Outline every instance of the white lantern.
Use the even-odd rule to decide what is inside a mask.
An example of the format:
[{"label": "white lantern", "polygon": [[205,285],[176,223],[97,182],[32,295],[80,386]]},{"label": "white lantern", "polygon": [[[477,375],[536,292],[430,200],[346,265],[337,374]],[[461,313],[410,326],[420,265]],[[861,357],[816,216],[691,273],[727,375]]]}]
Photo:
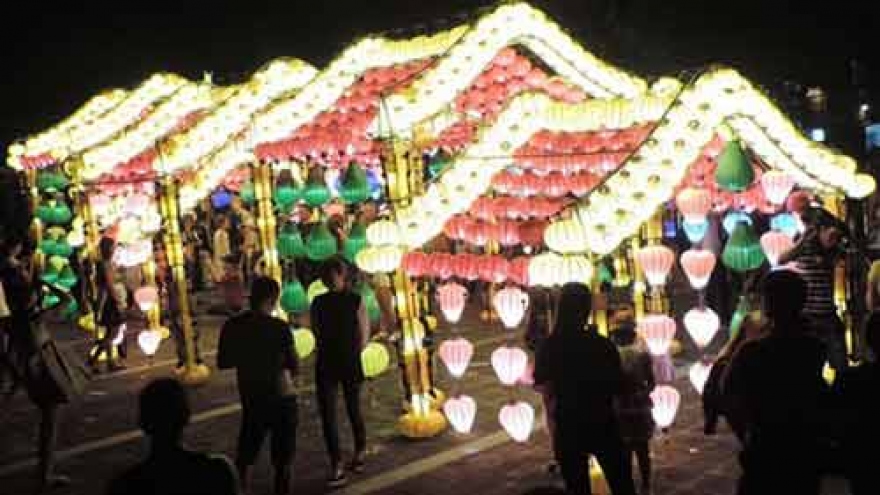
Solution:
[{"label": "white lantern", "polygon": [[760,239],[760,243],[764,251],[771,266],[775,267],[779,264],[779,260],[781,256],[793,248],[793,240],[787,235],[781,232],[771,230],[762,235]]},{"label": "white lantern", "polygon": [[366,232],[368,243],[372,246],[381,246],[396,245],[400,244],[400,232],[398,226],[394,223],[388,220],[380,220],[372,224],[368,227]]},{"label": "white lantern", "polygon": [[144,354],[151,357],[156,353],[161,342],[162,338],[162,333],[158,330],[147,329],[142,331],[138,334],[138,344]]},{"label": "white lantern", "polygon": [[761,184],[767,199],[774,205],[782,205],[792,190],[795,184],[795,180],[790,175],[785,172],[776,170],[771,170],[764,173],[761,178]]},{"label": "white lantern", "polygon": [[509,329],[514,329],[519,325],[524,317],[529,301],[528,294],[516,287],[507,287],[497,292],[493,299],[493,305],[498,314],[501,319],[504,326]]},{"label": "white lantern", "polygon": [[473,398],[466,395],[460,395],[446,400],[443,406],[444,413],[455,431],[459,433],[465,434],[470,432],[474,422],[476,410],[476,404]]},{"label": "white lantern", "polygon": [[662,429],[668,428],[674,421],[680,404],[681,397],[679,393],[674,387],[667,385],[658,385],[650,395],[653,403],[652,413],[655,423]]},{"label": "white lantern", "polygon": [[534,418],[534,410],[531,405],[523,401],[506,404],[499,412],[499,422],[508,434],[514,441],[522,443],[527,441],[533,428]]},{"label": "white lantern", "polygon": [[689,378],[692,384],[699,394],[702,394],[713,365],[709,362],[698,361],[691,365],[689,372]]},{"label": "white lantern", "polygon": [[465,372],[471,360],[474,350],[474,346],[466,339],[459,337],[445,341],[439,346],[438,353],[440,357],[453,377],[460,378]]},{"label": "white lantern", "polygon": [[684,325],[689,334],[697,346],[701,349],[705,348],[712,340],[720,327],[720,321],[718,316],[711,308],[693,308],[685,314],[683,320]]},{"label": "white lantern", "polygon": [[491,362],[494,369],[502,384],[509,386],[513,385],[525,374],[528,361],[528,357],[525,351],[517,347],[511,346],[504,346],[495,350],[491,356]]},{"label": "white lantern", "polygon": [[466,288],[459,284],[452,282],[439,286],[436,292],[436,298],[447,321],[451,323],[457,323],[460,319],[464,309],[467,299],[468,292]]}]

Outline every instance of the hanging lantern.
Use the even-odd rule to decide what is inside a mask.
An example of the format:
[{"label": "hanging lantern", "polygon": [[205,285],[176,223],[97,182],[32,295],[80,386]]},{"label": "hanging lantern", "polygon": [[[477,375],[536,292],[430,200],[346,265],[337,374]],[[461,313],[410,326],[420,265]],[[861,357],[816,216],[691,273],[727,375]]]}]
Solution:
[{"label": "hanging lantern", "polygon": [[637,324],[637,330],[646,342],[649,352],[655,356],[663,356],[667,354],[671,343],[676,333],[676,324],[674,320],[666,315],[653,314],[644,316]]},{"label": "hanging lantern", "polygon": [[140,219],[140,230],[144,233],[150,235],[157,233],[161,228],[162,222],[162,218],[157,211],[156,212],[151,206],[146,212],[142,212],[142,215]]},{"label": "hanging lantern", "polygon": [[368,317],[371,323],[378,323],[381,317],[381,309],[374,291],[370,285],[366,283],[360,283],[355,290],[361,297],[367,311]]},{"label": "hanging lantern", "polygon": [[[72,248],[77,248],[82,247],[85,243],[85,238],[84,234],[83,229],[79,228],[80,229],[75,229],[68,233],[66,237],[66,243],[67,245],[65,249],[70,248],[70,252],[64,255],[68,257],[72,254]],[[59,246],[63,243],[59,242]]]},{"label": "hanging lantern", "polygon": [[61,287],[70,290],[77,282],[77,278],[70,265],[66,265],[61,271],[59,275],[57,280],[57,284]]},{"label": "hanging lantern", "polygon": [[338,251],[337,239],[331,233],[325,222],[320,222],[314,226],[308,236],[305,248],[307,257],[313,261],[322,261],[327,259],[336,254]]},{"label": "hanging lantern", "polygon": [[358,267],[369,273],[390,273],[397,269],[400,265],[403,254],[403,250],[396,246],[387,246],[375,247],[371,246],[361,250],[356,256],[355,260]]},{"label": "hanging lantern", "polygon": [[720,321],[718,315],[710,308],[706,307],[704,308],[695,308],[688,311],[683,318],[683,323],[685,328],[699,349],[704,349],[712,340],[720,327]]},{"label": "hanging lantern", "polygon": [[529,285],[529,269],[530,259],[524,256],[520,256],[511,260],[508,266],[508,279],[513,283],[525,286]]},{"label": "hanging lantern", "polygon": [[743,222],[751,226],[753,225],[753,221],[750,215],[740,210],[736,210],[726,214],[722,222],[723,227],[728,236],[732,235],[733,231],[738,223]]},{"label": "hanging lantern", "polygon": [[371,224],[366,230],[366,234],[369,245],[373,246],[394,245],[400,244],[400,232],[398,226],[394,223],[388,220],[380,220]]},{"label": "hanging lantern", "polygon": [[792,238],[781,232],[771,230],[762,235],[760,239],[760,243],[771,266],[774,267],[778,265],[780,257],[787,252],[792,249],[794,244]]},{"label": "hanging lantern", "polygon": [[459,395],[448,399],[444,402],[443,409],[445,415],[455,431],[462,434],[466,434],[470,432],[474,422],[476,411],[476,404],[473,398],[466,395]]},{"label": "hanging lantern", "polygon": [[316,346],[316,342],[314,334],[309,328],[299,328],[292,331],[295,350],[299,359],[306,359],[312,354]]},{"label": "hanging lantern", "polygon": [[140,310],[145,313],[149,312],[155,307],[158,302],[158,292],[155,286],[144,286],[137,289],[134,293],[134,298]]},{"label": "hanging lantern", "polygon": [[390,362],[390,357],[386,347],[377,342],[370,342],[364,349],[361,354],[361,362],[364,376],[368,378],[375,378],[387,370]]},{"label": "hanging lantern", "polygon": [[708,283],[716,263],[716,257],[712,251],[701,249],[690,249],[681,254],[680,263],[690,283],[691,287],[697,290],[701,290],[705,288]]},{"label": "hanging lantern", "polygon": [[528,362],[528,357],[525,351],[517,347],[511,346],[502,346],[495,350],[491,356],[491,363],[499,379],[503,385],[510,386],[515,385],[518,379],[523,376],[526,370]]},{"label": "hanging lantern", "polygon": [[546,245],[554,251],[564,254],[577,253],[587,251],[586,237],[586,233],[584,229],[578,221],[573,219],[566,219],[551,224],[544,232],[544,240]]},{"label": "hanging lantern", "polygon": [[438,354],[452,376],[456,378],[460,378],[464,375],[473,355],[474,347],[466,338],[457,337],[443,342],[439,347]]},{"label": "hanging lantern", "polygon": [[493,305],[501,320],[504,326],[509,329],[513,329],[519,326],[525,314],[529,301],[529,295],[517,287],[507,287],[497,292],[493,299]]},{"label": "hanging lantern", "polygon": [[307,312],[309,309],[309,299],[303,286],[297,279],[284,285],[281,295],[280,304],[282,309],[289,314],[298,314]]},{"label": "hanging lantern", "polygon": [[428,270],[429,258],[427,254],[417,251],[406,252],[401,261],[401,267],[408,276],[415,278],[422,277],[428,274]]},{"label": "hanging lantern", "polygon": [[527,441],[532,431],[534,419],[534,410],[532,406],[526,402],[522,401],[508,403],[500,410],[499,417],[499,422],[508,434],[514,441],[522,443]]},{"label": "hanging lantern", "polygon": [[129,195],[125,198],[125,202],[123,207],[124,213],[135,217],[140,215],[150,207],[150,200],[148,196],[144,194],[137,193]]},{"label": "hanging lantern", "polygon": [[641,248],[636,253],[636,258],[648,281],[651,286],[656,287],[663,286],[675,260],[674,252],[668,247],[661,245],[654,245]]},{"label": "hanging lantern", "polygon": [[771,170],[764,173],[761,178],[761,184],[767,199],[774,205],[783,205],[786,199],[795,185],[795,179],[788,174],[782,171],[775,170]]},{"label": "hanging lantern", "polygon": [[[283,212],[289,212],[293,206],[300,198],[301,192],[291,184],[286,183],[284,184],[279,184],[275,189],[273,197],[276,207]],[[244,189],[242,193],[243,201],[244,199]]]},{"label": "hanging lantern", "polygon": [[790,213],[781,213],[772,217],[770,221],[770,226],[772,230],[781,232],[791,238],[793,238],[803,231],[803,226],[796,216]]},{"label": "hanging lantern", "polygon": [[302,193],[303,200],[311,207],[319,207],[329,202],[332,195],[330,190],[327,186],[324,176],[320,167],[314,167],[311,171]]},{"label": "hanging lantern", "polygon": [[680,403],[681,398],[679,393],[674,387],[667,385],[658,385],[650,395],[651,399],[653,403],[652,414],[656,424],[662,429],[668,428],[674,422]]},{"label": "hanging lantern", "polygon": [[302,256],[306,254],[306,248],[298,228],[293,224],[289,223],[283,226],[277,238],[277,246],[279,254],[283,260],[288,260]]},{"label": "hanging lantern", "polygon": [[356,221],[352,226],[347,235],[343,247],[343,254],[346,259],[352,262],[356,259],[357,254],[367,246],[366,229],[364,225]]},{"label": "hanging lantern", "polygon": [[211,202],[214,209],[221,210],[228,208],[230,206],[232,199],[232,195],[229,191],[224,188],[218,188],[211,196]]},{"label": "hanging lantern", "polygon": [[241,187],[239,191],[239,195],[243,203],[247,205],[253,205],[256,199],[255,194],[255,190],[253,182],[249,181],[244,183]]},{"label": "hanging lantern", "polygon": [[478,266],[479,278],[490,283],[502,283],[508,279],[509,264],[507,260],[500,256],[483,256],[478,259]]},{"label": "hanging lantern", "polygon": [[727,267],[738,272],[744,272],[758,268],[763,264],[765,257],[758,240],[750,225],[742,222],[738,223],[726,245],[722,254],[722,260]]},{"label": "hanging lantern", "polygon": [[147,329],[141,331],[138,335],[137,342],[143,353],[149,357],[152,357],[157,351],[162,339],[162,331],[155,329]]},{"label": "hanging lantern", "polygon": [[715,173],[715,180],[719,187],[725,190],[733,192],[738,192],[746,190],[754,179],[754,171],[750,161],[745,152],[737,141],[729,141],[717,159],[718,164]]},{"label": "hanging lantern", "polygon": [[689,187],[682,190],[676,197],[676,206],[682,214],[686,222],[694,224],[698,224],[706,221],[707,215],[712,208],[712,198],[710,193],[706,189],[694,188]]},{"label": "hanging lantern", "polygon": [[438,287],[436,293],[436,297],[442,311],[446,319],[450,323],[456,323],[460,320],[467,298],[468,292],[466,288],[454,282],[450,282]]},{"label": "hanging lantern", "polygon": [[350,162],[344,174],[339,192],[341,198],[347,204],[353,204],[365,201],[370,198],[370,189],[364,169],[355,162]]},{"label": "hanging lantern", "polygon": [[712,369],[712,363],[709,362],[698,361],[691,365],[689,372],[689,378],[692,384],[698,393],[702,395],[704,388]]},{"label": "hanging lantern", "polygon": [[307,295],[309,304],[313,303],[315,298],[330,291],[325,285],[321,279],[317,279],[309,285],[307,291]]},{"label": "hanging lantern", "polygon": [[59,192],[67,186],[69,182],[68,181],[64,174],[45,170],[42,170],[38,172],[36,180],[37,186],[40,191],[51,193]]}]

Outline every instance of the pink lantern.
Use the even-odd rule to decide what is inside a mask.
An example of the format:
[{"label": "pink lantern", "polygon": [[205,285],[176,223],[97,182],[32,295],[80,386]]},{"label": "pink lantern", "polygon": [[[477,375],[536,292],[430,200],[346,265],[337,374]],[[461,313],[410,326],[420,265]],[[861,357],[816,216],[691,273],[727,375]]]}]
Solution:
[{"label": "pink lantern", "polygon": [[710,362],[697,361],[690,367],[689,374],[689,378],[692,384],[699,394],[702,394],[712,368],[713,364]]},{"label": "pink lantern", "polygon": [[716,264],[716,257],[712,251],[701,249],[690,249],[681,254],[680,263],[688,278],[691,286],[696,290],[700,290],[706,287]]},{"label": "pink lantern", "polygon": [[640,320],[637,326],[637,330],[645,340],[650,353],[655,356],[663,356],[667,354],[669,347],[676,332],[676,325],[674,320],[666,315],[653,314],[646,316]]},{"label": "pink lantern", "polygon": [[476,403],[472,397],[465,395],[460,395],[446,400],[443,406],[444,413],[455,431],[459,433],[466,434],[470,432],[474,422],[476,410]]},{"label": "pink lantern", "polygon": [[695,223],[702,223],[706,218],[706,216],[711,209],[713,204],[711,194],[706,189],[690,188],[684,188],[676,197],[676,206],[688,222]]},{"label": "pink lantern", "polygon": [[761,236],[760,243],[767,256],[770,265],[774,267],[778,265],[780,257],[787,252],[792,249],[793,245],[792,239],[782,232],[776,231],[769,231]]},{"label": "pink lantern", "polygon": [[512,402],[501,408],[499,415],[499,422],[508,434],[514,441],[522,443],[527,441],[533,428],[534,418],[534,410],[531,405],[523,401]]},{"label": "pink lantern", "polygon": [[502,384],[509,386],[514,385],[521,376],[525,373],[528,361],[528,357],[525,351],[517,347],[511,346],[503,346],[495,350],[491,356],[491,363]]},{"label": "pink lantern", "polygon": [[401,262],[401,268],[411,277],[421,277],[427,275],[428,261],[428,256],[424,253],[416,251],[409,252],[404,255]]},{"label": "pink lantern", "polygon": [[147,329],[142,331],[138,335],[138,344],[145,355],[152,357],[157,351],[162,339],[161,332],[158,330]]},{"label": "pink lantern", "polygon": [[636,254],[636,258],[646,277],[650,285],[656,287],[663,286],[675,260],[674,252],[668,247],[661,245],[653,245],[639,249]]},{"label": "pink lantern", "polygon": [[158,301],[158,292],[155,286],[145,286],[137,289],[134,293],[134,298],[140,309],[144,313],[148,312],[154,308]]},{"label": "pink lantern", "polygon": [[788,174],[784,172],[776,170],[770,170],[762,175],[761,180],[761,184],[767,199],[775,205],[780,205],[784,204],[786,199],[795,185],[795,179]]},{"label": "pink lantern", "polygon": [[519,256],[510,261],[508,271],[508,277],[511,282],[521,285],[528,285],[529,281],[529,276],[528,278],[530,258],[523,256]]},{"label": "pink lantern", "polygon": [[668,428],[674,422],[681,400],[680,394],[674,387],[667,385],[658,385],[650,395],[653,403],[652,415],[657,425],[662,429]]},{"label": "pink lantern", "polygon": [[466,288],[454,282],[450,282],[438,287],[436,296],[445,317],[449,323],[456,323],[460,320],[467,298],[468,293]]},{"label": "pink lantern", "polygon": [[478,265],[480,278],[485,281],[492,283],[501,283],[508,279],[509,264],[507,260],[499,256],[484,256],[479,258],[479,262]]},{"label": "pink lantern", "polygon": [[444,363],[452,376],[456,378],[461,378],[464,374],[471,360],[474,350],[474,346],[466,339],[458,337],[443,342],[438,349],[438,353],[441,359]]},{"label": "pink lantern", "polygon": [[683,320],[684,325],[689,334],[697,346],[701,349],[705,348],[712,340],[720,327],[720,321],[718,316],[711,308],[693,308],[685,314]]},{"label": "pink lantern", "polygon": [[493,299],[493,306],[501,319],[504,326],[509,329],[514,329],[520,324],[528,307],[529,299],[528,294],[516,287],[507,287],[497,292]]},{"label": "pink lantern", "polygon": [[519,227],[517,223],[510,221],[502,221],[498,223],[498,242],[503,246],[514,246],[520,243]]}]

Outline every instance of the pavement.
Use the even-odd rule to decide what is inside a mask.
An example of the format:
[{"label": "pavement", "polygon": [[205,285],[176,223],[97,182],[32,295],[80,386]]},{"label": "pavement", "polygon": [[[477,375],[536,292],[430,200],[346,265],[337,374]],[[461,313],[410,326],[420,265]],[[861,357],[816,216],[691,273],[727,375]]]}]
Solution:
[{"label": "pavement", "polygon": [[[395,362],[385,374],[367,384],[363,396],[369,447],[366,472],[350,478],[349,486],[335,492],[341,494],[385,494],[444,495],[457,494],[515,495],[537,486],[561,486],[561,479],[545,471],[550,454],[539,397],[527,387],[505,388],[499,383],[489,363],[489,354],[507,338],[499,326],[485,325],[469,314],[458,328],[476,347],[473,363],[457,388],[477,400],[477,417],[472,433],[463,436],[450,430],[435,438],[417,441],[402,438],[395,429],[402,405],[402,391]],[[82,399],[64,409],[58,444],[59,471],[72,476],[72,485],[52,492],[60,495],[101,494],[111,478],[139,459],[147,446],[136,427],[136,395],[153,378],[171,375],[175,362],[172,342],[166,341],[153,359],[148,360],[133,347],[126,371],[95,377]],[[726,429],[711,438],[703,435],[699,397],[682,371],[674,384],[682,394],[682,404],[675,424],[664,434],[656,436],[652,446],[655,495],[732,494],[738,474],[736,441]],[[188,447],[231,455],[234,451],[240,417],[234,373],[215,371],[208,384],[191,390],[193,417],[185,436]],[[21,495],[33,493],[32,475],[38,415],[22,392],[0,405],[0,495]],[[298,383],[300,410],[293,493],[305,495],[329,493],[325,485],[328,467],[313,390],[312,361],[307,359]],[[512,442],[497,421],[499,408],[513,397],[530,402],[537,411],[536,429],[527,443]],[[213,366],[220,318],[200,315],[205,362]],[[271,493],[271,473],[266,447],[255,469],[251,494]],[[57,335],[63,344],[84,352],[87,348],[85,336],[69,328],[58,328]],[[434,367],[438,385],[445,391],[454,387],[439,361]],[[341,434],[344,448],[352,448],[347,424],[343,422]],[[837,483],[826,490],[825,495],[844,495]],[[448,330],[440,329],[438,340],[450,335]]]}]

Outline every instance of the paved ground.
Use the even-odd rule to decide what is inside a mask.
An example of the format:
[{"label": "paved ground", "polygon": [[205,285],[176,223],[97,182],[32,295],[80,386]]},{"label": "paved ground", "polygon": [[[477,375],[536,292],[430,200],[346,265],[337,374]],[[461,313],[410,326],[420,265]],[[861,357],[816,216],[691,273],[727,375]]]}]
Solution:
[{"label": "paved ground", "polygon": [[[518,494],[534,486],[560,484],[544,470],[550,454],[546,435],[540,428],[525,445],[512,443],[497,423],[497,412],[511,392],[501,387],[488,363],[490,352],[505,338],[499,329],[477,324],[464,324],[463,329],[478,349],[461,388],[478,402],[477,422],[470,436],[448,432],[437,438],[418,442],[401,439],[394,429],[401,405],[401,392],[395,368],[367,386],[365,398],[370,450],[367,472],[353,479],[342,494],[385,494],[442,495],[466,492],[476,494]],[[91,384],[83,400],[66,408],[59,441],[61,469],[74,477],[74,485],[56,492],[60,495],[100,493],[110,477],[138,459],[145,445],[135,428],[135,398],[139,389],[153,377],[168,375],[174,362],[168,342],[149,367],[136,349],[127,371],[99,377]],[[726,431],[711,439],[702,436],[698,398],[685,379],[675,384],[684,395],[678,419],[668,434],[654,441],[655,494],[670,495],[731,494],[738,471],[735,461],[736,444]],[[232,453],[240,417],[233,375],[216,372],[208,385],[192,391],[194,418],[186,436],[189,446],[210,451]],[[21,393],[0,407],[0,491],[4,495],[30,494],[36,414]],[[312,389],[310,365],[300,383],[300,421],[294,494],[326,494],[324,482],[327,466]],[[268,455],[264,452],[255,474],[254,494],[270,493]],[[207,362],[212,363],[218,318],[202,317]],[[534,404],[541,415],[538,397],[526,388],[519,388],[512,393]],[[436,375],[442,387],[450,386],[439,362]],[[349,435],[343,430],[343,441],[350,446]],[[59,330],[65,339],[72,337]]]}]

